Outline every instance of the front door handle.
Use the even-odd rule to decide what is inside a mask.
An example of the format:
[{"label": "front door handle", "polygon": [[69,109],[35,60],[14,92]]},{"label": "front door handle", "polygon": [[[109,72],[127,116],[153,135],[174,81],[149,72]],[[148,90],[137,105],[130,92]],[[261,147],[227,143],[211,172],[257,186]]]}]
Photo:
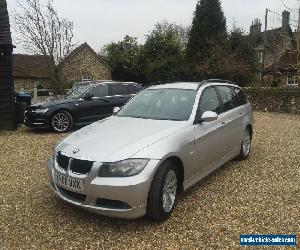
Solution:
[{"label": "front door handle", "polygon": [[224,120],[221,125],[224,126],[226,125],[226,122]]}]

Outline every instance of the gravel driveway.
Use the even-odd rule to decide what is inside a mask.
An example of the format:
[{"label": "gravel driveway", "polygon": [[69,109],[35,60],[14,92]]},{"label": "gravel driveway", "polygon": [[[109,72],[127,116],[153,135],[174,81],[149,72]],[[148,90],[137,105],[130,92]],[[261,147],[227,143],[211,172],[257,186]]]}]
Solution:
[{"label": "gravel driveway", "polygon": [[173,215],[168,221],[158,224],[142,219],[134,221],[126,221],[108,218],[92,214],[67,204],[56,198],[46,186],[46,174],[45,163],[52,150],[53,146],[62,135],[33,131],[23,127],[16,132],[0,132],[0,249],[68,249],[72,248],[87,249],[131,248],[146,249],[162,248],[171,249],[189,249],[194,248],[219,249],[239,247],[239,234],[258,233],[264,234],[273,233],[283,233],[290,234],[300,232],[300,116],[262,113],[256,113],[255,135],[252,154],[249,160],[241,162],[234,161],[227,164],[181,196]]}]

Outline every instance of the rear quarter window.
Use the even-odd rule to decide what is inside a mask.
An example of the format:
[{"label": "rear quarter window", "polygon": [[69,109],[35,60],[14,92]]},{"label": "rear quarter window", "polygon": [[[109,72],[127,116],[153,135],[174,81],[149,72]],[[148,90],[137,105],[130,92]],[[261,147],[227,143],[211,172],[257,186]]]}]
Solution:
[{"label": "rear quarter window", "polygon": [[134,94],[138,93],[141,89],[141,88],[135,85],[128,85],[126,86],[128,91],[130,94]]}]

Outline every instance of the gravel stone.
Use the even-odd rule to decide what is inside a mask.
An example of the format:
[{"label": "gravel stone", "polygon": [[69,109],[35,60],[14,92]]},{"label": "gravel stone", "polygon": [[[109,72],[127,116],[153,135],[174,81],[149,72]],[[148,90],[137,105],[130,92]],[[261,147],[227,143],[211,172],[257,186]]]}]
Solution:
[{"label": "gravel stone", "polygon": [[161,223],[152,222],[143,218],[131,221],[109,218],[92,214],[61,201],[47,188],[46,161],[51,154],[54,144],[66,135],[53,134],[46,131],[35,131],[22,126],[17,132],[0,132],[0,249],[226,249],[239,249],[239,234],[300,234],[300,116],[270,113],[255,113],[255,127],[252,154],[247,161],[231,161],[180,196],[176,209],[168,221]]}]

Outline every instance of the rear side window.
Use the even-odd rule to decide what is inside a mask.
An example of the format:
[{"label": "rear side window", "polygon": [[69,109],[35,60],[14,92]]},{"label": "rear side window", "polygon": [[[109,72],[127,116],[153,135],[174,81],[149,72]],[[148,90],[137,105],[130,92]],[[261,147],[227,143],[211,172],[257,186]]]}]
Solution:
[{"label": "rear side window", "polygon": [[96,97],[100,98],[103,97],[108,96],[108,86],[106,85],[102,85],[95,87],[90,90],[89,93],[93,94],[95,98]]},{"label": "rear side window", "polygon": [[138,86],[134,85],[128,85],[126,86],[127,88],[129,93],[131,94],[135,94],[140,91],[140,88]]},{"label": "rear side window", "polygon": [[221,112],[221,108],[220,104],[219,99],[216,92],[214,88],[210,87],[207,87],[203,92],[200,100],[198,112],[199,116],[202,117],[203,113],[207,111],[212,111],[217,113],[218,114],[222,113]]},{"label": "rear side window", "polygon": [[235,97],[235,102],[239,103],[238,104],[238,106],[242,106],[246,104],[247,102],[247,98],[246,96],[241,89],[237,88],[233,87],[235,88],[231,88],[233,89],[234,99]]},{"label": "rear side window", "polygon": [[219,86],[215,87],[217,88],[220,94],[223,104],[223,112],[226,112],[239,106],[237,100],[234,95],[233,92],[232,88],[227,86]]},{"label": "rear side window", "polygon": [[129,92],[126,86],[127,85],[115,84],[111,84],[110,87],[110,94],[111,96],[120,95],[129,95]]}]

